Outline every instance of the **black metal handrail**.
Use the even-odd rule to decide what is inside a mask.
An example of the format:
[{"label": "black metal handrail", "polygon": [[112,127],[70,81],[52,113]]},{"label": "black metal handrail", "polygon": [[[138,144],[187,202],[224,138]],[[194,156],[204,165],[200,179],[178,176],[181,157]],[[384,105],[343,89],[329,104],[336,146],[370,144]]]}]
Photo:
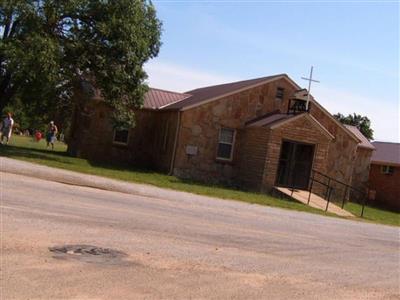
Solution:
[{"label": "black metal handrail", "polygon": [[[316,182],[326,187],[325,198],[327,202],[325,211],[327,211],[332,193],[335,189],[331,185],[332,182],[335,182],[344,186],[345,190],[343,195],[341,208],[343,209],[345,204],[346,199],[349,192],[353,191],[361,194],[362,199],[362,206],[361,217],[363,217],[365,204],[366,204],[366,199],[369,193],[368,187],[366,192],[353,187],[353,186],[347,184],[331,177],[316,170],[311,170],[310,181],[309,186],[309,190],[308,205],[311,198],[312,189],[315,181]],[[327,179],[327,183],[322,181],[315,178],[315,174],[319,175],[326,179]]]},{"label": "black metal handrail", "polygon": [[330,187],[329,183],[327,184],[324,182],[317,180],[314,176],[310,176],[310,180],[311,180],[309,188],[309,194],[307,204],[309,204],[311,199],[312,189],[314,182],[316,182],[326,187],[325,199],[327,202],[327,204],[325,210],[326,212],[328,209],[329,204],[330,200],[330,197],[332,193],[333,188],[331,187]]},{"label": "black metal handrail", "polygon": [[350,185],[347,184],[343,182],[333,178],[316,170],[313,170],[310,172],[315,173],[316,173],[329,179],[332,181],[336,182],[340,184],[350,188],[358,192],[363,193],[364,193],[364,192],[355,188]]}]

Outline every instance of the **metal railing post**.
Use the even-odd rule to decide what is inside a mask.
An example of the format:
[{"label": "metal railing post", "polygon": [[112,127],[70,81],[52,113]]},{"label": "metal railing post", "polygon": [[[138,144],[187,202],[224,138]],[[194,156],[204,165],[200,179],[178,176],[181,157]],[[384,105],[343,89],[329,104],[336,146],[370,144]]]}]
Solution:
[{"label": "metal railing post", "polygon": [[327,199],[329,192],[330,186],[330,182],[331,180],[329,176],[328,178],[327,189],[325,197],[325,199]]},{"label": "metal railing post", "polygon": [[364,199],[363,202],[361,214],[361,217],[363,217],[365,204],[365,198],[362,199]]},{"label": "metal railing post", "polygon": [[313,178],[312,176],[311,181],[309,192],[308,200],[307,205],[311,202],[310,201],[312,190],[313,185],[314,181],[314,176]]},{"label": "metal railing post", "polygon": [[[338,184],[336,187],[340,192],[340,187],[344,186],[345,188],[341,206],[343,210],[347,199],[350,200],[351,194],[353,191],[364,196],[361,203],[359,199],[357,202],[362,204],[361,217],[363,217],[366,205],[369,199],[369,187],[366,187],[367,191],[355,188],[354,187],[336,179],[320,172],[315,170],[311,170],[312,172],[311,183],[308,198],[307,204],[309,204],[311,196],[313,184],[316,182],[320,184],[324,187],[326,187],[326,191],[324,197],[321,191],[321,196],[327,201],[325,211],[328,211],[330,200],[335,189],[335,188],[331,187],[331,183],[334,182]],[[319,175],[323,177],[321,181],[315,178],[315,175]]]},{"label": "metal railing post", "polygon": [[328,210],[328,208],[330,200],[332,188],[329,187],[328,190],[329,190],[327,199],[327,203],[325,211],[327,212]]},{"label": "metal railing post", "polygon": [[343,209],[345,204],[346,197],[347,195],[348,187],[346,184],[346,186],[342,202],[342,204],[341,208]]},{"label": "metal railing post", "polygon": [[362,218],[364,214],[364,210],[366,202],[366,198],[369,197],[369,188],[367,188],[367,196],[366,194],[363,198],[362,210],[361,212],[361,216]]}]

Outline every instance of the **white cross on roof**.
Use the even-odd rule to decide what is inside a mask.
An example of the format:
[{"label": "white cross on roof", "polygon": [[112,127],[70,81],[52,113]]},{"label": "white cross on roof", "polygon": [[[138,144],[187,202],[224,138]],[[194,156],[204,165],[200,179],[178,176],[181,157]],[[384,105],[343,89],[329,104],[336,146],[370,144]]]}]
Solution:
[{"label": "white cross on roof", "polygon": [[313,66],[311,66],[310,74],[309,78],[303,77],[301,77],[301,79],[306,80],[309,82],[308,89],[307,97],[306,108],[308,110],[310,98],[311,83],[314,82],[318,83],[321,81],[315,80],[312,78],[313,74]]}]

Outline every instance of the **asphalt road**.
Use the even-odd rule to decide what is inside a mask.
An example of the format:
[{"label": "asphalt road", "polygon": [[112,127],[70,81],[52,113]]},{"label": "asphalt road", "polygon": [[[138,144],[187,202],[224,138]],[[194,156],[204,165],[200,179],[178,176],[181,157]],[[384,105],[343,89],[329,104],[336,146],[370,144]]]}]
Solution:
[{"label": "asphalt road", "polygon": [[[161,191],[158,197],[146,197],[64,184],[0,172],[1,186],[1,299],[220,299],[400,299],[399,230],[394,227],[370,224],[217,199],[165,199]],[[113,249],[126,254],[121,256],[103,252],[84,253],[69,251],[65,254],[49,251],[49,247],[83,244]]]}]

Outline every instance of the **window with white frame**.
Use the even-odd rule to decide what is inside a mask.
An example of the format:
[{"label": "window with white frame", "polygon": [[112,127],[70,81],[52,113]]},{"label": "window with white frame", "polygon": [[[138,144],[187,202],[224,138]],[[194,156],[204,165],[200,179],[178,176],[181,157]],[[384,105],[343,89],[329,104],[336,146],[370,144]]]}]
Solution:
[{"label": "window with white frame", "polygon": [[381,168],[381,172],[384,174],[388,174],[390,175],[394,173],[394,168],[393,166],[383,165]]},{"label": "window with white frame", "polygon": [[217,155],[217,159],[227,160],[231,161],[233,157],[233,153],[235,138],[235,130],[230,128],[221,128],[220,130],[218,144]]},{"label": "window with white frame", "polygon": [[114,134],[113,141],[114,144],[126,145],[128,144],[129,134],[129,130],[114,130]]}]

